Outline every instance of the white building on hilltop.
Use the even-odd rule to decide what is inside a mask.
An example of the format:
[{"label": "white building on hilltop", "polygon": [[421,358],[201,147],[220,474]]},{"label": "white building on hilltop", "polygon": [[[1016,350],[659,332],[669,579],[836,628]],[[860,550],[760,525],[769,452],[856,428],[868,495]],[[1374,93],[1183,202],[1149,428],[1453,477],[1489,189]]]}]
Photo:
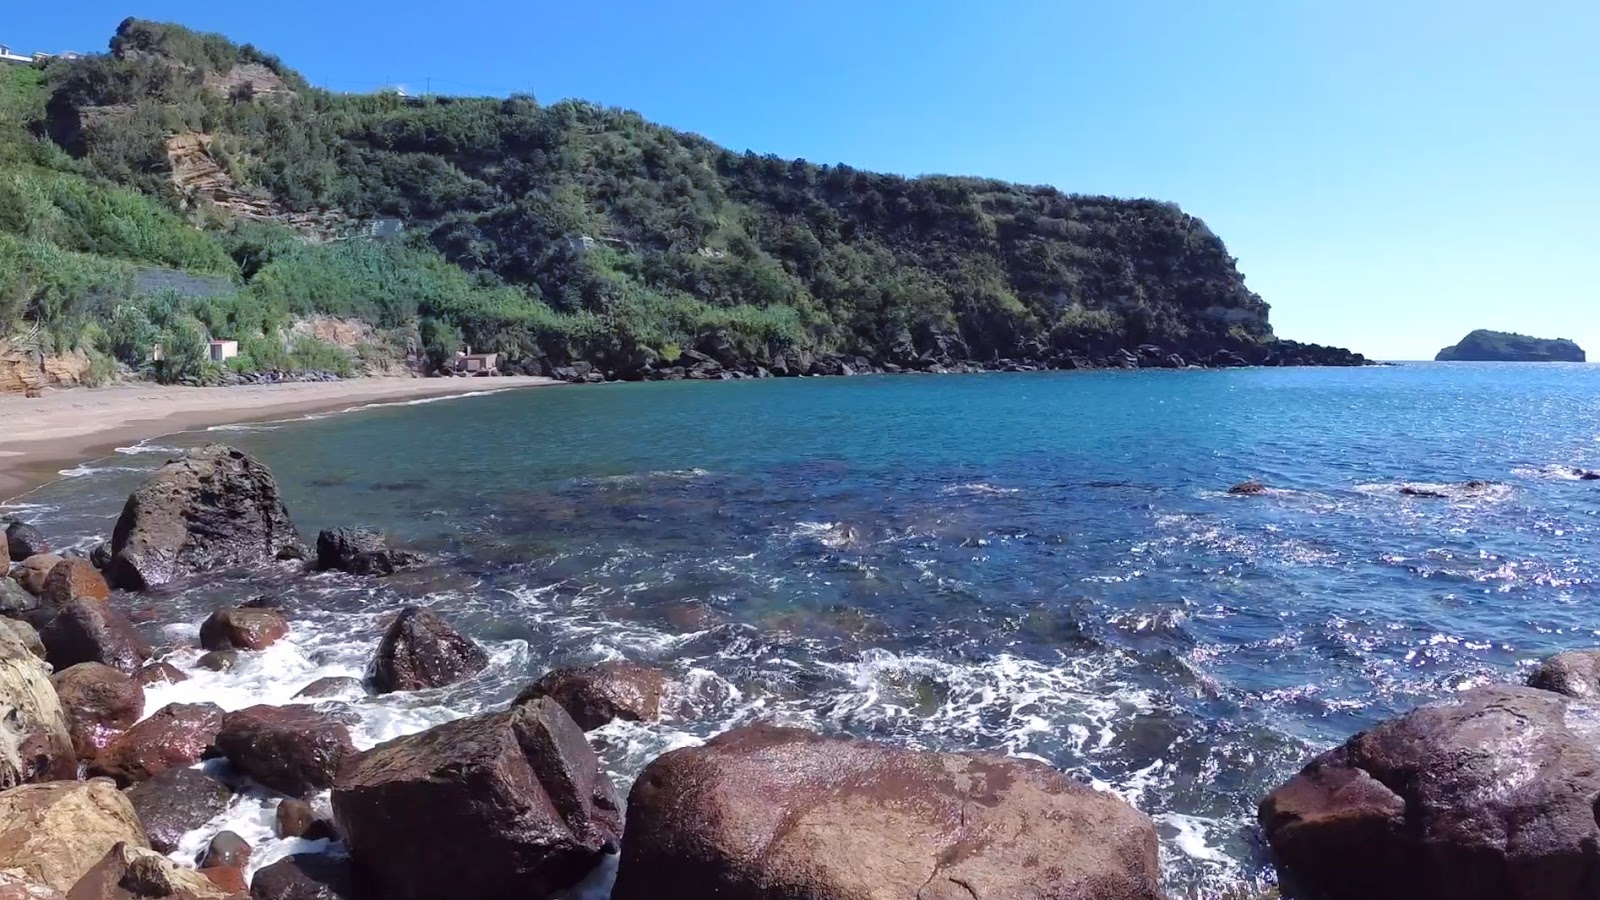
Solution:
[{"label": "white building on hilltop", "polygon": [[9,47],[5,45],[0,45],[0,62],[23,63],[25,64],[33,62],[33,57],[21,55],[16,53]]}]

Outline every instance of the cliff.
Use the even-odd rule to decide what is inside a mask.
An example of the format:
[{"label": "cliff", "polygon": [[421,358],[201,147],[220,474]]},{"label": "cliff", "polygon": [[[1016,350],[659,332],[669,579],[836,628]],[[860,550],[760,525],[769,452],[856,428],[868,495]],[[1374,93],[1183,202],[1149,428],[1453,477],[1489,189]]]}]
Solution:
[{"label": "cliff", "polygon": [[1472,332],[1456,345],[1442,349],[1436,357],[1436,361],[1510,361],[1533,362],[1586,362],[1586,354],[1575,342],[1565,339],[1543,339],[1517,334],[1479,329]]}]

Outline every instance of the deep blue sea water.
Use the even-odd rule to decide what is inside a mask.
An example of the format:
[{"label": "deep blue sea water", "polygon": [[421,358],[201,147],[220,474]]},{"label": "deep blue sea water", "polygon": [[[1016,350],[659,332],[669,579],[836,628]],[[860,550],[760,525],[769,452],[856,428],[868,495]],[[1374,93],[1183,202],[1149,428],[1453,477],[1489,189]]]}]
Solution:
[{"label": "deep blue sea water", "polygon": [[[216,603],[270,591],[286,598],[297,617],[293,638],[232,671],[152,691],[149,710],[175,699],[281,703],[321,674],[359,674],[376,643],[382,617],[403,602],[427,602],[492,648],[495,664],[482,678],[445,691],[356,702],[365,744],[507,701],[521,685],[554,665],[621,657],[665,665],[684,680],[685,716],[661,725],[612,724],[595,739],[622,788],[652,756],[746,721],[770,719],[930,748],[988,750],[1039,757],[1132,801],[1158,821],[1173,895],[1205,897],[1234,882],[1269,877],[1252,824],[1257,801],[1313,753],[1414,704],[1490,680],[1519,678],[1543,654],[1600,641],[1600,483],[1576,480],[1569,467],[1600,467],[1600,366],[1421,364],[1390,368],[1007,374],[625,385],[532,390],[161,438],[81,467],[13,505],[63,542],[106,536],[128,490],[176,449],[214,439],[245,447],[275,469],[304,534],[343,523],[374,525],[441,562],[377,584],[337,575],[218,577],[176,594],[125,601],[185,666],[198,621]],[[270,841],[270,806],[248,800],[221,822],[268,846],[255,865],[297,848]],[[1265,496],[1228,496],[1228,486],[1253,477],[1274,488]],[[1404,496],[1408,483],[1447,497]]]}]

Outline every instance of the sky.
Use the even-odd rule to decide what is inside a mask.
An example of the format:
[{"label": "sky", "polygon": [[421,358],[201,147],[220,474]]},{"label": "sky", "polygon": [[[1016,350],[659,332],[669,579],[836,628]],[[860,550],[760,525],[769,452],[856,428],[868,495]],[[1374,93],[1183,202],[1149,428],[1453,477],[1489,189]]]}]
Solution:
[{"label": "sky", "polygon": [[414,92],[493,94],[530,92],[544,103],[570,97],[639,110],[648,118],[744,150],[900,173],[981,175],[1087,193],[1174,200],[1222,236],[1253,289],[1272,305],[1271,321],[1281,337],[1350,347],[1378,359],[1423,359],[1477,327],[1575,339],[1600,361],[1600,3],[1590,0],[1508,3],[1483,0],[1126,0],[1110,3],[1069,0],[810,0],[652,0],[501,0],[220,3],[215,0],[72,0],[63,4],[8,2],[0,13],[0,42],[20,51],[100,51],[126,15],[178,22],[272,51],[321,87],[361,92],[396,83]]}]

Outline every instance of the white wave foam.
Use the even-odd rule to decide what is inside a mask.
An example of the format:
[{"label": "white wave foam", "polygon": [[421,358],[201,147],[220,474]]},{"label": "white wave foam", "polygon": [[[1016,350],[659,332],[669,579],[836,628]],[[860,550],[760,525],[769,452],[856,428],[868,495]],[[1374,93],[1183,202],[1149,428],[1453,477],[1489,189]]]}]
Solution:
[{"label": "white wave foam", "polygon": [[1595,471],[1569,465],[1551,464],[1537,467],[1527,466],[1516,467],[1511,470],[1513,474],[1521,477],[1545,480],[1566,481],[1577,481],[1600,480],[1593,477],[1585,477],[1600,474]]},{"label": "white wave foam", "polygon": [[84,464],[75,467],[58,471],[58,475],[65,478],[79,478],[112,473],[145,473],[146,469],[128,466],[97,466],[89,464]]},{"label": "white wave foam", "polygon": [[861,538],[854,527],[838,522],[813,522],[803,521],[795,523],[787,533],[787,537],[792,540],[812,540],[829,549],[842,550],[861,544]]},{"label": "white wave foam", "polygon": [[940,493],[946,495],[964,495],[995,496],[1012,495],[1020,493],[1021,489],[999,486],[985,482],[971,482],[952,485],[942,488]]}]

